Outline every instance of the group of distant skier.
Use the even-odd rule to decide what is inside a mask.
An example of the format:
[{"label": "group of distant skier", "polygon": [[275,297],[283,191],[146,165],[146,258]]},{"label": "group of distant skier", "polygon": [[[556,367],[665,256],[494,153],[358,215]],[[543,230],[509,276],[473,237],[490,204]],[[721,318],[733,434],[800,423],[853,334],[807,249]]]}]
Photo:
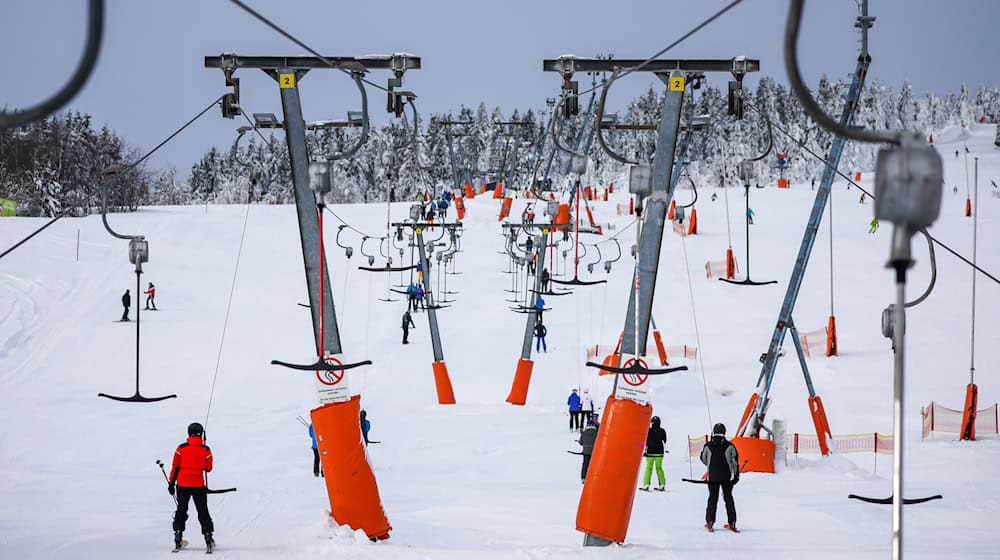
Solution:
[{"label": "group of distant skier", "polygon": [[[131,305],[131,299],[130,290],[126,289],[125,293],[121,296],[121,302],[124,309],[120,322],[126,322],[130,321],[129,312]],[[145,310],[157,310],[155,303],[155,286],[151,281],[148,285],[148,289],[143,294],[147,296],[145,304]]]}]

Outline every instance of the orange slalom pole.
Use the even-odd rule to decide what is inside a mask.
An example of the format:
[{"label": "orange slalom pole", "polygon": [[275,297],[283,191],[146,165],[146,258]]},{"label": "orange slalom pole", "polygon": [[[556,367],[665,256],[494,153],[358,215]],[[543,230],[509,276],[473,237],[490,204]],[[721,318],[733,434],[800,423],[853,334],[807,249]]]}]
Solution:
[{"label": "orange slalom pole", "polygon": [[821,455],[829,455],[829,449],[827,441],[827,436],[832,437],[823,405],[820,396],[809,396],[808,403],[820,447]]},{"label": "orange slalom pole", "polygon": [[607,401],[578,508],[576,519],[576,529],[591,536],[617,543],[624,542],[630,520],[649,423],[652,416],[652,406],[610,396]]},{"label": "orange slalom pole", "polygon": [[439,404],[455,404],[456,402],[446,365],[444,361],[440,361],[432,364],[437,395]]},{"label": "orange slalom pole", "polygon": [[360,426],[360,395],[355,395],[350,401],[328,404],[312,410],[310,414],[313,425],[329,498],[331,515],[338,524],[350,526],[353,530],[362,529],[371,540],[387,540],[392,528],[383,510],[375,477],[367,457]]},{"label": "orange slalom pole", "polygon": [[963,414],[962,426],[959,439],[975,441],[975,422],[977,413],[978,399],[978,388],[976,384],[968,384]]},{"label": "orange slalom pole", "polygon": [[759,397],[758,393],[754,392],[751,396],[746,406],[736,433],[743,433],[752,412]]},{"label": "orange slalom pole", "polygon": [[828,319],[827,333],[826,356],[829,357],[838,355],[838,349],[835,318],[832,314]]},{"label": "orange slalom pole", "polygon": [[511,389],[506,401],[511,404],[518,405],[525,405],[533,367],[533,360],[522,358],[518,361]]}]

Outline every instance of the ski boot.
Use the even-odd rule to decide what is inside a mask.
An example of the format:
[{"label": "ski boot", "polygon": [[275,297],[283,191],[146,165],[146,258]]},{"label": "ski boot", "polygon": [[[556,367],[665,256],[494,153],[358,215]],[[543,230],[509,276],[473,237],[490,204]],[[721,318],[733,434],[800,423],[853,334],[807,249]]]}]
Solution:
[{"label": "ski boot", "polygon": [[661,485],[654,489],[657,491],[664,492],[666,491],[665,485]]},{"label": "ski boot", "polygon": [[639,490],[648,492],[650,489],[648,485],[647,485],[640,487]]},{"label": "ski boot", "polygon": [[715,524],[712,522],[706,522],[705,524],[705,528],[706,528],[708,532],[714,532],[713,524]]},{"label": "ski boot", "polygon": [[177,552],[181,550],[187,543],[182,536],[182,531],[176,530],[174,532],[174,548],[172,552]]},{"label": "ski boot", "polygon": [[212,554],[215,547],[215,543],[212,532],[208,532],[204,534],[206,545],[206,554]]},{"label": "ski boot", "polygon": [[729,523],[724,526],[724,528],[728,529],[733,532],[738,533],[740,532],[735,523]]}]

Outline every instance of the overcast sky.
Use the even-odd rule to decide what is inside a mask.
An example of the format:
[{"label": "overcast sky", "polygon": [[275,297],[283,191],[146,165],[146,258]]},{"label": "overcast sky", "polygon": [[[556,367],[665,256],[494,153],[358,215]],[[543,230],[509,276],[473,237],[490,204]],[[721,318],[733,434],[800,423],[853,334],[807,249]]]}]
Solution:
[{"label": "overcast sky", "polygon": [[[725,5],[729,0],[571,0],[453,0],[404,2],[397,0],[247,0],[250,5],[326,56],[350,56],[408,51],[422,57],[423,69],[406,74],[404,88],[415,91],[422,113],[440,112],[485,101],[490,108],[543,108],[545,98],[558,93],[559,76],[541,71],[541,60],[568,53],[586,56],[612,52],[616,58],[646,58]],[[105,123],[145,152],[224,91],[222,71],[203,68],[203,56],[231,52],[246,55],[305,55],[300,49],[226,0],[108,0],[105,35],[96,71],[70,107],[93,115],[96,123]],[[956,92],[964,79],[971,89],[1000,86],[999,0],[870,0],[870,14],[877,17],[869,42],[873,60],[870,76],[895,88],[908,79],[918,94]],[[24,107],[57,90],[76,66],[84,40],[86,0],[5,0],[0,21],[0,65],[5,77],[0,83],[0,106]],[[786,82],[781,55],[782,32],[787,9],[785,0],[747,0],[663,57],[668,58],[727,58],[742,55],[761,59],[761,73]],[[813,87],[822,73],[838,78],[854,71],[858,36],[852,25],[858,11],[854,0],[812,0],[806,4],[799,54],[805,77]],[[176,165],[182,178],[210,145],[229,145],[241,123],[224,119],[214,109],[157,154],[153,166]],[[359,109],[356,88],[340,71],[312,71],[301,83],[306,120],[343,118],[346,111]],[[277,86],[259,70],[240,70],[244,111],[282,113]],[[609,97],[609,110],[616,110],[651,83],[647,75],[631,75]],[[386,122],[381,92],[369,90],[378,122]],[[388,73],[375,71],[368,78],[383,85]],[[708,77],[712,84],[723,88],[728,76]]]}]

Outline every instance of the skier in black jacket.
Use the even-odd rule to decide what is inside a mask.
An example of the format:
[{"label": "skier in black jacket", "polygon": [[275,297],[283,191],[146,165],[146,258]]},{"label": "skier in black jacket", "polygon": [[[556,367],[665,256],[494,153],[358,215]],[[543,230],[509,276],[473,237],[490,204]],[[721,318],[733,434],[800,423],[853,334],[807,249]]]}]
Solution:
[{"label": "skier in black jacket", "polygon": [[131,301],[130,293],[128,289],[123,295],[121,299],[122,304],[124,308],[123,314],[120,321],[124,322],[130,320],[128,315]]},{"label": "skier in black jacket", "polygon": [[410,327],[416,327],[412,320],[409,310],[403,312],[401,329],[403,330],[403,335],[402,344],[408,344],[408,331]]},{"label": "skier in black jacket", "polygon": [[586,477],[597,436],[598,428],[592,416],[588,421],[586,426],[581,433],[578,443],[582,446],[582,455],[581,482],[585,482]]},{"label": "skier in black jacket", "polygon": [[655,469],[659,485],[656,489],[659,491],[665,491],[665,477],[662,465],[663,458],[665,451],[666,435],[665,431],[661,426],[661,422],[659,416],[654,416],[651,420],[651,425],[648,431],[644,455],[646,459],[646,465],[641,490],[648,491],[650,484],[653,470]]},{"label": "skier in black jacket", "polygon": [[713,526],[715,521],[719,491],[721,487],[726,508],[728,521],[727,528],[735,532],[739,532],[736,526],[736,512],[732,492],[733,486],[739,482],[740,474],[738,452],[735,446],[725,438],[726,427],[721,422],[714,425],[711,441],[705,444],[700,456],[701,462],[708,467],[708,479],[709,495],[706,513],[706,529],[714,531]]}]

